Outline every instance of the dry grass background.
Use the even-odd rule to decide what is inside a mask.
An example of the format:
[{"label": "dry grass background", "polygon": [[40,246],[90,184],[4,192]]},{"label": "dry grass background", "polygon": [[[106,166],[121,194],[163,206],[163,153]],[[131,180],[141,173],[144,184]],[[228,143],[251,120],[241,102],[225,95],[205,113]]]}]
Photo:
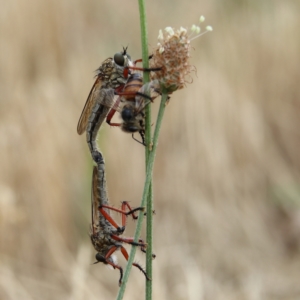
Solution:
[{"label": "dry grass background", "polygon": [[[197,67],[197,76],[187,88],[174,94],[166,112],[155,168],[155,224],[154,299],[256,300],[261,299],[300,299],[300,154],[299,110],[300,106],[299,69],[300,37],[299,1],[268,0],[264,1],[192,1],[148,1],[148,19],[150,48],[156,44],[158,30],[167,26],[191,26],[202,13],[214,28],[213,32],[193,42],[192,63]],[[76,125],[93,80],[93,72],[103,60],[129,45],[129,51],[134,59],[141,57],[139,37],[139,19],[136,1],[57,1],[16,0],[2,1],[0,16],[1,47],[0,58],[1,71],[0,134],[0,225],[0,299],[114,299],[117,292],[118,272],[109,270],[103,264],[93,265],[95,252],[89,240],[91,161],[85,139],[76,134]],[[115,206],[125,199],[137,206],[140,201],[144,178],[143,148],[120,130],[105,127],[100,134],[99,144],[105,153],[110,199]],[[144,278],[137,270],[133,268],[124,299],[143,299]],[[134,224],[129,221],[127,235],[133,234]],[[144,265],[144,257],[140,252],[136,259]],[[125,266],[125,261],[120,256],[120,264]]]}]

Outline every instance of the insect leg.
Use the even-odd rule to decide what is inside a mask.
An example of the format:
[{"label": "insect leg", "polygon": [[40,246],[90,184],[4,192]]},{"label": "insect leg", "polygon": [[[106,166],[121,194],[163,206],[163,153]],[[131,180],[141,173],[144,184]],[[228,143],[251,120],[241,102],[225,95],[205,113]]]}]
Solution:
[{"label": "insect leg", "polygon": [[[162,67],[152,68],[143,68],[133,67],[134,70],[137,70],[145,72],[150,72],[161,71],[162,69]],[[131,67],[130,68],[131,70]]]},{"label": "insect leg", "polygon": [[117,241],[123,242],[134,246],[138,246],[143,248],[145,249],[147,245],[142,239],[138,239],[140,240],[137,242],[134,241],[134,238],[124,238],[113,234],[112,233],[111,238]]},{"label": "insect leg", "polygon": [[137,139],[134,137],[134,132],[132,135],[132,139],[144,146],[146,146],[145,142],[145,138],[144,131],[140,130],[142,131],[139,131],[139,133],[142,139],[142,142]]},{"label": "insect leg", "polygon": [[[117,208],[106,205],[102,205],[101,207],[109,209],[120,213],[125,215],[126,216],[132,214],[133,214],[138,211],[143,211],[146,209],[143,207],[138,207],[131,210],[127,212],[126,211],[126,210],[121,209],[117,209]],[[136,219],[138,218],[134,215],[133,218]],[[125,202],[127,201],[122,201]]]},{"label": "insect leg", "polygon": [[[146,248],[147,244],[143,241],[145,240],[139,239],[140,244],[141,243],[144,243],[145,246],[141,246],[141,248],[140,248],[142,252],[146,253]],[[152,254],[152,259],[155,259],[156,257],[156,256],[153,252]]]},{"label": "insect leg", "polygon": [[[128,203],[127,201],[123,201],[122,203],[122,207],[123,208],[119,209],[106,205],[102,205],[101,208],[105,208],[118,212],[122,214],[122,226],[125,226],[126,224],[126,216],[131,215],[132,215],[133,219],[137,219],[138,218],[135,214],[135,212],[139,211],[143,211],[146,209],[143,207],[139,207],[132,209],[131,208]],[[130,210],[126,212],[126,205]]]},{"label": "insect leg", "polygon": [[[118,247],[114,246],[107,252],[107,254],[105,256],[105,262],[103,263],[111,265],[115,270],[115,268],[119,269],[120,273],[119,283],[119,287],[122,283],[123,274],[123,270],[122,267],[108,260],[108,259],[115,251],[119,249]],[[96,257],[97,259],[97,256]]]},{"label": "insect leg", "polygon": [[[138,218],[134,213],[138,211],[143,211],[146,209],[143,207],[139,207],[132,209],[128,202],[127,201],[123,201],[122,204],[122,211],[126,212],[126,216],[131,214],[133,218],[133,219],[137,219]],[[129,210],[127,213],[126,210],[126,206]]]},{"label": "insect leg", "polygon": [[[124,242],[135,246],[139,246],[142,252],[146,253],[146,251],[147,245],[143,239],[139,239],[137,244],[135,241],[134,243],[134,238],[124,238],[117,236],[112,236],[112,238],[118,241]],[[154,254],[152,254],[152,257],[153,259],[157,256]]]},{"label": "insect leg", "polygon": [[[141,59],[137,59],[139,60],[136,60],[132,63],[135,65],[138,63],[144,61]],[[152,53],[148,58],[149,60],[152,59],[153,55]]]},{"label": "insect leg", "polygon": [[[136,263],[131,264],[136,267],[143,273],[147,280],[151,280],[147,275],[147,274],[143,268],[138,264]],[[128,262],[128,260],[129,256],[127,251],[126,250],[122,245],[121,248],[122,249],[120,249],[123,255]]]},{"label": "insect leg", "polygon": [[[117,110],[118,107],[121,100],[121,99],[119,96],[118,98],[106,117],[106,122],[111,126],[121,126],[121,123],[111,123],[111,121],[114,115]],[[116,93],[118,94],[117,90]]]},{"label": "insect leg", "polygon": [[[160,71],[162,70],[162,67],[154,68],[144,68],[132,66],[128,66],[123,69],[125,69],[136,70],[145,72]],[[124,71],[125,73],[125,70]]]},{"label": "insect leg", "polygon": [[123,231],[125,230],[119,226],[113,219],[105,210],[103,207],[105,206],[100,206],[99,209],[100,212],[107,221],[111,223],[111,225],[117,229],[117,230],[122,232]]},{"label": "insect leg", "polygon": [[[138,207],[132,210],[130,206],[127,201],[123,201],[122,204],[122,208],[121,208],[123,212],[122,215],[122,226],[126,226],[126,217],[129,215],[131,215],[133,219],[134,220],[138,218],[135,214],[135,212],[140,211],[144,211],[145,208],[143,207]],[[127,213],[126,210],[126,206],[129,210]]]}]

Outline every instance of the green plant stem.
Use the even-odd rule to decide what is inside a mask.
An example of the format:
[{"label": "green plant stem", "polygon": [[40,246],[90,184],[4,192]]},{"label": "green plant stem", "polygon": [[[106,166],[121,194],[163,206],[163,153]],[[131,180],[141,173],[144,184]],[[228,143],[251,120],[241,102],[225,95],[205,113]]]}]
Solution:
[{"label": "green plant stem", "polygon": [[[158,141],[161,126],[166,104],[168,98],[167,94],[163,92],[161,99],[161,101],[157,119],[156,121],[156,125],[153,138],[153,144],[152,151],[150,152],[146,170],[147,170],[146,177],[141,204],[142,207],[144,207],[149,194],[149,189],[151,185],[153,170],[154,163]],[[133,246],[132,247],[126,268],[124,274],[123,278],[123,282],[118,293],[117,300],[122,300],[133,262],[137,247]],[[140,211],[139,216],[137,221],[135,234],[134,239],[136,242],[140,236],[142,228],[143,217],[144,213]],[[151,210],[148,214],[152,214]]]},{"label": "green plant stem", "polygon": [[[139,0],[140,23],[141,33],[142,58],[143,62],[143,68],[149,68],[148,55],[149,57],[148,49],[148,45],[147,24],[146,15],[145,4],[144,0]],[[153,217],[152,213],[148,213],[146,223],[146,241],[147,245],[146,260],[146,272],[149,278],[152,278],[152,257],[153,225]],[[149,146],[151,143],[151,105],[147,105],[145,111],[145,116],[146,120],[145,125],[145,141],[147,146],[145,148],[145,155],[146,169],[148,163],[150,152]],[[147,212],[153,212],[153,192],[152,177],[149,189],[146,208]],[[152,300],[152,281],[146,280],[146,285],[145,298],[148,300]],[[143,80],[144,84],[150,81],[149,72],[143,72]],[[146,171],[147,174],[147,168]]]},{"label": "green plant stem", "polygon": [[[147,213],[146,228],[146,241],[147,245],[146,260],[146,272],[149,278],[152,278],[152,269],[153,229],[153,216],[151,212],[153,211],[153,192],[152,177],[151,179],[148,194],[146,208]],[[139,0],[140,23],[141,31],[141,40],[142,52],[143,68],[149,68],[148,57],[149,56],[148,49],[148,43],[147,26],[145,6],[144,0]],[[145,141],[147,146],[145,148],[146,174],[147,174],[147,167],[149,159],[150,152],[151,138],[151,105],[147,105],[145,111],[145,116],[146,120],[145,125]],[[152,280],[150,281],[146,280],[146,287],[145,296],[146,300],[152,300]],[[149,72],[143,72],[143,84],[147,83],[150,79]]]}]

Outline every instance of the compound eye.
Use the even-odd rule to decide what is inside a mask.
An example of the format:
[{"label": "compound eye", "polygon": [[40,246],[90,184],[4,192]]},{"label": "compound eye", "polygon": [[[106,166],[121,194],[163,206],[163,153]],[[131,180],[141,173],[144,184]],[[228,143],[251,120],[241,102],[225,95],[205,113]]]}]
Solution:
[{"label": "compound eye", "polygon": [[121,53],[116,53],[114,56],[114,60],[116,64],[120,66],[124,66],[125,59],[124,58],[123,54]]},{"label": "compound eye", "polygon": [[132,111],[128,108],[124,108],[121,113],[121,115],[122,119],[126,122],[130,121],[133,117],[133,115]]}]

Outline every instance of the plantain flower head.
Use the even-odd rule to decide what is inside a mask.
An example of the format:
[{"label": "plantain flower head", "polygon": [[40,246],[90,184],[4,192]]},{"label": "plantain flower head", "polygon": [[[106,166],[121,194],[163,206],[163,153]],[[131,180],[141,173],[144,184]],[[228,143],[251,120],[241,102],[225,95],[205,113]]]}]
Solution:
[{"label": "plantain flower head", "polygon": [[[150,61],[151,68],[161,67],[161,71],[151,72],[151,80],[156,80],[159,82],[161,89],[165,89],[170,94],[178,89],[182,89],[188,81],[187,78],[192,71],[195,71],[195,67],[189,63],[191,45],[189,44],[192,40],[205,33],[212,30],[211,26],[206,26],[206,31],[200,34],[200,26],[193,25],[189,34],[187,29],[183,27],[177,30],[171,27],[166,27],[164,31],[159,30],[158,41],[157,47],[154,49],[152,58]],[[205,19],[202,15],[198,21],[203,22]]]}]

